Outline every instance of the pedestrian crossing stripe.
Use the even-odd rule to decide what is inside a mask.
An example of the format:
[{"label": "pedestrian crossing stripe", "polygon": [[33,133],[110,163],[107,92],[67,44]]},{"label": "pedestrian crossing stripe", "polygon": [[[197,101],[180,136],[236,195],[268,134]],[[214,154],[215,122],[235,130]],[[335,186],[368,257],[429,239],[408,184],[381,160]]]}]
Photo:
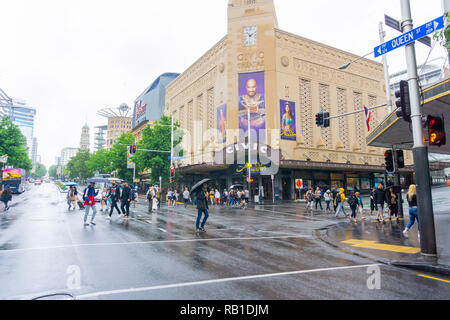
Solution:
[{"label": "pedestrian crossing stripe", "polygon": [[419,248],[403,246],[400,246],[384,244],[379,243],[375,241],[370,241],[351,239],[346,241],[342,241],[343,244],[347,244],[352,246],[353,247],[365,248],[370,249],[378,250],[395,252],[411,254],[416,254],[420,252],[422,250]]}]

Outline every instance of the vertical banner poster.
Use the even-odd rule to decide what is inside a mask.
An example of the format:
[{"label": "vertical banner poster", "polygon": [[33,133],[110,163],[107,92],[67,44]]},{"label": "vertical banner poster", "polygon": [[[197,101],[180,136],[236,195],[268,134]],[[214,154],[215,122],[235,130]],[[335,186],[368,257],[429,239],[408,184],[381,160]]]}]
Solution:
[{"label": "vertical banner poster", "polygon": [[226,135],[227,121],[227,112],[226,105],[221,105],[217,110],[217,119],[218,139],[218,143],[225,143],[227,139]]},{"label": "vertical banner poster", "polygon": [[286,101],[284,100],[280,100],[280,108],[281,122],[280,126],[281,130],[281,139],[283,140],[296,141],[296,131],[295,102]]},{"label": "vertical banner poster", "polygon": [[[256,136],[251,138],[253,139],[259,137],[265,141],[258,140],[261,142],[265,143],[266,117],[265,90],[264,72],[256,72],[252,73],[245,73],[239,74],[239,128],[243,134],[240,138],[242,141],[248,134],[248,123],[250,120],[250,126],[251,130]],[[250,110],[250,119],[248,119],[248,110]]]}]

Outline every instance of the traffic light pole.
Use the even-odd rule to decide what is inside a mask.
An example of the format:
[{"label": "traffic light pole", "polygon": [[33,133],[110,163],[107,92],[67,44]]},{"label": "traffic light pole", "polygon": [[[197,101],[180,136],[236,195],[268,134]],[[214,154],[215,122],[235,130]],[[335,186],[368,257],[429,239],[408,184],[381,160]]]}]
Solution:
[{"label": "traffic light pole", "polygon": [[[397,151],[394,147],[393,149],[394,177],[394,185],[400,187],[400,174],[398,166],[398,158]],[[403,206],[403,198],[402,193],[400,188],[400,192],[397,193],[398,201],[398,213],[399,217],[403,218],[404,217]]]},{"label": "traffic light pole", "polygon": [[[415,50],[415,43],[413,42],[405,46],[408,75],[408,80],[410,92],[411,112],[412,127],[414,143],[413,149],[415,170],[417,189],[418,211],[420,231],[420,235],[421,251],[423,255],[437,256],[436,240],[432,199],[430,177],[428,154],[428,150],[423,141],[424,140],[420,99],[420,94],[418,82],[417,66]],[[401,4],[403,32],[410,32],[413,28],[413,21],[411,15],[410,0],[400,0]]]}]

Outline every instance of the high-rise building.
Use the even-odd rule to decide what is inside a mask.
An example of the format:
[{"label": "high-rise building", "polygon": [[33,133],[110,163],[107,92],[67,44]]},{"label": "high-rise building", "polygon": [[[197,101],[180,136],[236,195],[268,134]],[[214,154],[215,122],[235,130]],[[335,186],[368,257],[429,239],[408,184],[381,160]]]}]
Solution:
[{"label": "high-rise building", "polygon": [[127,104],[123,103],[119,108],[109,108],[103,109],[98,112],[99,115],[108,119],[107,132],[107,150],[111,150],[112,147],[119,137],[124,133],[131,131],[132,127],[132,118],[128,116],[130,112],[130,108]]},{"label": "high-rise building", "polygon": [[107,132],[108,126],[107,125],[103,126],[99,126],[95,127],[97,130],[97,132],[95,134],[95,140],[94,144],[95,150],[96,151],[107,148],[106,147],[106,140],[105,135]]},{"label": "high-rise building", "polygon": [[59,156],[55,157],[55,164],[56,166],[60,166],[61,164],[61,158],[62,157]]},{"label": "high-rise building", "polygon": [[38,147],[38,143],[36,138],[33,138],[32,150],[32,154],[31,159],[33,164],[37,163],[37,155]]},{"label": "high-rise building", "polygon": [[36,110],[28,105],[26,101],[22,99],[15,98],[11,98],[7,96],[5,92],[0,89],[0,118],[7,116],[14,124],[18,126],[22,133],[25,137],[27,142],[28,155],[31,160],[33,156],[32,151],[33,147],[34,127],[34,119],[36,115]]},{"label": "high-rise building", "polygon": [[90,142],[89,127],[86,123],[82,128],[82,132],[80,142],[80,149],[85,149],[90,150]]},{"label": "high-rise building", "polygon": [[40,163],[38,164],[42,163],[42,161],[41,163],[42,159],[41,155],[37,155],[36,158],[36,162],[34,163]]},{"label": "high-rise building", "polygon": [[78,152],[79,149],[77,148],[63,148],[61,152],[61,160],[60,162],[62,166],[64,166],[74,157],[75,157]]}]

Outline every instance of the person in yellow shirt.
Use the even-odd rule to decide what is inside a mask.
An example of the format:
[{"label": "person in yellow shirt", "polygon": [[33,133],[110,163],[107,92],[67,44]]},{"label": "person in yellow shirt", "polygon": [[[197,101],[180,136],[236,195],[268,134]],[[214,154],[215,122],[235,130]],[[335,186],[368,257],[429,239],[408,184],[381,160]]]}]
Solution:
[{"label": "person in yellow shirt", "polygon": [[344,213],[345,217],[349,217],[349,216],[345,211],[344,205],[346,200],[345,194],[345,190],[342,188],[341,188],[338,195],[336,196],[335,201],[335,205],[337,206],[337,210],[335,215],[336,219],[339,215],[340,211],[341,211]]}]

